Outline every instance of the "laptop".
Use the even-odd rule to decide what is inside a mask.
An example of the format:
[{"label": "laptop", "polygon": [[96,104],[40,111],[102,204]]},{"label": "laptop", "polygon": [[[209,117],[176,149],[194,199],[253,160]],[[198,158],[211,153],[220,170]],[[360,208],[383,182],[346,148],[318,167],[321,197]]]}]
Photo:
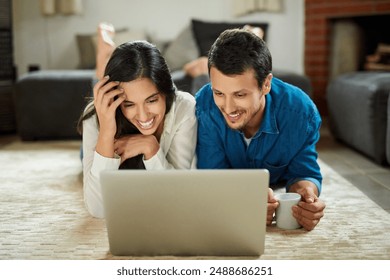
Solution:
[{"label": "laptop", "polygon": [[102,191],[109,245],[111,253],[118,256],[258,256],[264,253],[268,188],[269,184],[269,172],[264,169],[230,169],[228,170],[163,170],[159,171],[143,170],[125,170],[103,171],[100,178]]}]

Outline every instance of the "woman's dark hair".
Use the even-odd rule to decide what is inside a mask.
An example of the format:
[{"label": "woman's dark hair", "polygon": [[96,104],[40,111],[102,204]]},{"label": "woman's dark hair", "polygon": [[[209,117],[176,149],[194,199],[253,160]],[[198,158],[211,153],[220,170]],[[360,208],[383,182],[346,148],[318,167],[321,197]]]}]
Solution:
[{"label": "woman's dark hair", "polygon": [[272,57],[264,41],[256,35],[250,31],[242,29],[229,29],[221,33],[210,49],[208,57],[208,68],[215,67],[221,72],[226,75],[236,75],[241,74],[248,70],[252,69],[254,70],[259,87],[261,87],[265,79],[272,71]]},{"label": "woman's dark hair", "polygon": [[[131,41],[122,44],[115,49],[108,62],[105,69],[104,75],[109,77],[109,81],[129,82],[141,78],[148,78],[154,83],[160,93],[165,96],[166,104],[166,110],[165,115],[169,112],[175,99],[176,93],[176,89],[172,80],[169,69],[164,58],[156,47],[150,43],[145,41]],[[134,125],[126,119],[119,106],[116,111],[116,121],[117,129],[115,137],[118,138],[124,135],[140,133]],[[93,116],[97,118],[95,106],[91,104],[88,110],[83,113],[80,118],[78,124],[78,129],[81,134],[83,121]]]}]

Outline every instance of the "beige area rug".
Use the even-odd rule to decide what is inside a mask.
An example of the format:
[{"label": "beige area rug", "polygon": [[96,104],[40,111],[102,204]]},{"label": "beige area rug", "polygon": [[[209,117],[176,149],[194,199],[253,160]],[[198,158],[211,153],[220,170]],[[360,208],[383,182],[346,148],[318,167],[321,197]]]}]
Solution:
[{"label": "beige area rug", "polygon": [[[0,259],[73,259],[116,259],[109,252],[107,234],[104,221],[90,217],[83,206],[81,164],[79,158],[80,141],[51,142],[15,142],[0,148]],[[273,226],[267,228],[265,247],[265,254],[259,258],[264,259],[390,259],[390,215],[325,164],[320,162],[324,178],[322,199],[327,203],[326,214],[314,231],[308,232],[304,230],[282,231]]]}]

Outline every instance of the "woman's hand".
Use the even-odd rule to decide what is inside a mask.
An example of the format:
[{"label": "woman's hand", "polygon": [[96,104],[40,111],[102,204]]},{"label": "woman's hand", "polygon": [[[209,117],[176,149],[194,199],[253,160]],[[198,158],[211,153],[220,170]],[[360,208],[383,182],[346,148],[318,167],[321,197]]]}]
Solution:
[{"label": "woman's hand", "polygon": [[105,77],[97,83],[94,87],[93,91],[94,95],[94,104],[99,122],[99,135],[96,150],[100,155],[107,157],[114,157],[114,138],[117,130],[115,116],[116,109],[118,108],[125,98],[123,93],[123,89],[119,88],[118,87],[119,82],[112,81],[107,83],[109,77]]},{"label": "woman's hand", "polygon": [[115,153],[121,157],[121,162],[125,161],[126,159],[134,157],[138,155],[143,154],[145,160],[147,160],[154,156],[158,151],[160,146],[155,136],[153,135],[131,134],[133,135],[127,135],[120,138],[116,140],[114,145],[115,149]]}]

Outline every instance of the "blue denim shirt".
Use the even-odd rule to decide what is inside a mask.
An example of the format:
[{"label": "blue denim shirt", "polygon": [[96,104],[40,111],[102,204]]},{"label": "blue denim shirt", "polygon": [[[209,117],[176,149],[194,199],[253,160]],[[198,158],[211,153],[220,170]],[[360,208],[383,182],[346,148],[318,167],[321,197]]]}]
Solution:
[{"label": "blue denim shirt", "polygon": [[198,169],[227,169],[231,168],[240,169],[264,168],[270,171],[270,185],[286,184],[287,191],[292,183],[302,180],[308,180],[314,183],[320,194],[322,177],[317,160],[316,144],[320,136],[319,131],[321,124],[321,117],[315,105],[310,98],[302,90],[273,77],[270,93],[266,95],[265,111],[260,128],[253,137],[249,145],[245,143],[243,132],[229,128],[222,114],[214,102],[212,89],[210,84],[205,85],[196,95],[196,113],[198,120],[197,163]]}]

